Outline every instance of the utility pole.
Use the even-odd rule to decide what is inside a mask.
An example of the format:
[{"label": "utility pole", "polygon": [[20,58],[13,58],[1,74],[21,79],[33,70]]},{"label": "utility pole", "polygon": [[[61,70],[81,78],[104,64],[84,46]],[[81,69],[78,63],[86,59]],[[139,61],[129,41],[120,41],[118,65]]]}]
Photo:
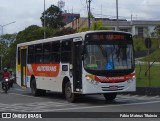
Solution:
[{"label": "utility pole", "polygon": [[90,4],[92,0],[87,1],[89,2],[89,4],[88,8],[89,6],[88,11],[88,27],[90,31],[91,25],[91,21],[90,23],[91,20],[90,19],[91,15]]},{"label": "utility pole", "polygon": [[44,40],[46,37],[46,35],[45,26],[46,21],[45,18],[46,20],[45,15],[46,17],[45,12],[45,0],[44,1]]},{"label": "utility pole", "polygon": [[118,18],[119,20],[118,15],[118,0],[116,0],[116,10],[117,18],[116,23],[117,21],[116,29],[118,32],[119,28],[119,22]]}]

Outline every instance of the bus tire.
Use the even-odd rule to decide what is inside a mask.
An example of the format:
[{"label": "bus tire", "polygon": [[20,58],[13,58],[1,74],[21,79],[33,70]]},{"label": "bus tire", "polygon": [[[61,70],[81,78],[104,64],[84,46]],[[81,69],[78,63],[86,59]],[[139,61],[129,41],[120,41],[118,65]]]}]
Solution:
[{"label": "bus tire", "polygon": [[72,93],[71,84],[69,81],[65,84],[65,97],[67,101],[72,103],[75,102],[76,98],[76,94]]},{"label": "bus tire", "polygon": [[104,96],[106,100],[111,101],[115,99],[117,95],[117,93],[106,93],[102,95]]},{"label": "bus tire", "polygon": [[39,96],[45,96],[46,94],[46,90],[40,89],[38,89],[39,92]]}]

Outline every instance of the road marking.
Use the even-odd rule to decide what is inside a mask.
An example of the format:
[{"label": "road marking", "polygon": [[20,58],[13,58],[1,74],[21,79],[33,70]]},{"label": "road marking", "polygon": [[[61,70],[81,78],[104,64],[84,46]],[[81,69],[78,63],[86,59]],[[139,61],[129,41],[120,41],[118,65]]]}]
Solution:
[{"label": "road marking", "polygon": [[[158,96],[148,97],[150,96],[141,96],[143,97],[136,96],[122,95],[118,95],[116,99],[116,102],[128,100],[133,101],[137,100],[136,101],[142,100],[144,102],[129,102],[129,104],[107,104],[107,101],[105,105],[104,103],[101,105],[93,106],[88,106],[88,103],[83,102],[81,103],[70,103],[65,100],[59,99],[54,99],[52,103],[52,101],[48,101],[47,103],[48,98],[38,97],[36,97],[28,95],[13,93],[7,93],[9,94],[23,96],[32,98],[43,99],[42,102],[25,103],[7,104],[0,103],[0,110],[3,111],[15,111],[26,112],[24,111],[36,112],[55,111],[66,111],[75,110],[88,109],[99,108],[116,107],[125,106],[140,105],[144,105],[154,103],[160,103],[160,100],[156,100],[152,101],[149,99],[160,99],[160,97]],[[62,107],[64,106],[69,106],[67,107]],[[59,102],[56,102],[57,101]]]},{"label": "road marking", "polygon": [[[156,96],[151,97],[147,96],[138,96],[140,97],[136,96],[130,96],[126,95],[124,96],[118,95],[116,99],[118,99],[118,101],[122,101],[127,100],[129,99],[130,101],[132,97],[133,98],[135,99],[132,99],[132,101],[135,100],[149,100],[156,99],[160,99],[160,97]],[[26,95],[14,93],[9,93],[7,94],[12,94],[21,96],[35,98],[39,99],[43,99],[43,100],[47,98],[41,97],[37,97],[30,95]],[[61,101],[62,103],[66,103],[68,101],[66,100],[63,101],[60,99],[54,99],[54,101]]]},{"label": "road marking", "polygon": [[[53,103],[52,101],[35,102],[31,103],[22,103],[10,104],[6,104],[0,103],[0,110],[3,111],[17,111],[24,112],[28,111],[33,112],[41,112],[58,111],[66,111],[86,109],[100,108],[115,107],[125,106],[140,105],[144,105],[154,103],[160,103],[160,100],[156,101],[148,101],[147,99],[147,102],[132,103],[130,102],[129,104],[110,104],[112,105],[105,103],[107,104],[103,104],[98,106],[87,106],[88,102],[87,104],[85,103],[75,103],[75,104],[67,102],[66,100],[62,102],[55,102],[55,101],[55,99]],[[30,97],[34,98],[32,97],[34,96],[31,96],[25,95],[13,93],[8,93],[11,94],[23,96]],[[34,97],[35,98],[45,99],[47,98]],[[122,101],[123,100],[123,96],[118,96],[121,97],[122,97]],[[129,99],[132,101],[133,96],[132,98]],[[68,106],[68,108],[66,107],[62,107],[64,106]],[[56,100],[57,101],[62,101],[60,100]],[[130,98],[125,98],[128,99]]]},{"label": "road marking", "polygon": [[[52,103],[54,102],[56,104],[60,104],[58,105],[66,103],[69,104],[75,105],[76,104],[67,102],[67,100],[58,99],[54,99]],[[49,98],[39,97],[36,97],[31,95],[30,97],[30,95],[26,95],[14,93],[7,93],[10,94],[17,95],[27,97],[41,99],[47,101],[45,100]],[[37,103],[36,101],[35,105]],[[51,99],[49,99],[49,100],[50,100]],[[59,102],[56,102],[57,101]]]},{"label": "road marking", "polygon": [[72,106],[76,106],[71,104],[72,103],[65,103],[61,104],[63,103],[48,102],[36,102],[32,103],[22,103],[10,104],[6,104],[0,103],[0,110],[3,111],[12,111],[10,110],[15,111],[21,111],[19,112],[26,111],[30,111],[35,112],[33,111],[37,112],[42,111],[45,109],[45,110],[50,108],[51,109],[55,108],[59,108],[63,106],[67,106],[71,107]]},{"label": "road marking", "polygon": [[137,105],[139,105],[143,104],[143,105],[147,104],[156,103],[160,103],[160,101],[152,101],[148,102],[144,102],[138,103],[124,104],[113,105],[109,105],[105,106],[106,105],[100,106],[93,106],[79,107],[68,108],[58,109],[53,109],[50,110],[48,109],[42,111],[63,111],[68,110],[66,111],[71,110],[87,109],[97,108],[101,108],[114,107],[127,106]]}]

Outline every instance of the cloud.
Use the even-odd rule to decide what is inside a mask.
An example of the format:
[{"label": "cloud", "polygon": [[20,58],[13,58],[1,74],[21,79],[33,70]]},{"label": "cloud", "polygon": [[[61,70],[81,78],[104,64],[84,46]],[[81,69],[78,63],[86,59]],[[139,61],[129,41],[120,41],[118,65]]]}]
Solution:
[{"label": "cloud", "polygon": [[[21,31],[31,25],[36,25],[41,26],[41,22],[40,18],[44,9],[44,0],[0,0],[1,4],[0,5],[0,25],[4,25],[13,21],[16,21],[16,23],[4,27],[4,33],[14,33],[20,31]],[[119,12],[119,17],[123,19],[130,19],[132,13],[134,19],[155,19],[160,19],[159,8],[160,4],[160,0],[118,0]],[[101,13],[103,18],[104,17],[116,18],[116,0],[92,0],[91,3],[91,11],[95,17],[101,17]],[[87,17],[87,9],[86,0],[62,0],[66,3],[64,9],[70,12],[79,13],[80,13],[82,17]],[[53,4],[57,6],[58,0],[45,0],[45,3],[46,9],[50,7]]]}]

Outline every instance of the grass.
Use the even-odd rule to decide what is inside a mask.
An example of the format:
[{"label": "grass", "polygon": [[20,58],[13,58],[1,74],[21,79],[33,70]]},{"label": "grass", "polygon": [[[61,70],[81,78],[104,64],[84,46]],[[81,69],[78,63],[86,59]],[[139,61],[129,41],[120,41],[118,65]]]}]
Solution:
[{"label": "grass", "polygon": [[150,55],[143,58],[142,57],[141,61],[149,62],[147,61],[154,62],[152,61],[160,62],[160,48],[157,48],[159,49],[155,49],[157,50],[155,51],[151,54]]},{"label": "grass", "polygon": [[146,76],[145,77],[145,73],[148,68],[148,67],[147,63],[146,65],[141,65],[141,69],[139,65],[136,65],[136,77],[137,87],[160,87],[160,65],[153,65],[150,69],[150,79],[149,77],[149,73],[148,71]]},{"label": "grass", "polygon": [[160,64],[154,65],[151,66],[150,71],[150,75],[149,77],[149,73],[148,71],[146,76],[145,77],[145,72],[147,71],[149,67],[147,63],[147,62],[160,62],[160,48],[157,48],[155,51],[148,56],[144,57],[141,59],[139,60],[145,62],[146,62],[146,64],[142,65],[141,64],[141,69],[139,65],[136,65],[136,75],[137,83],[137,87],[160,87]]}]

